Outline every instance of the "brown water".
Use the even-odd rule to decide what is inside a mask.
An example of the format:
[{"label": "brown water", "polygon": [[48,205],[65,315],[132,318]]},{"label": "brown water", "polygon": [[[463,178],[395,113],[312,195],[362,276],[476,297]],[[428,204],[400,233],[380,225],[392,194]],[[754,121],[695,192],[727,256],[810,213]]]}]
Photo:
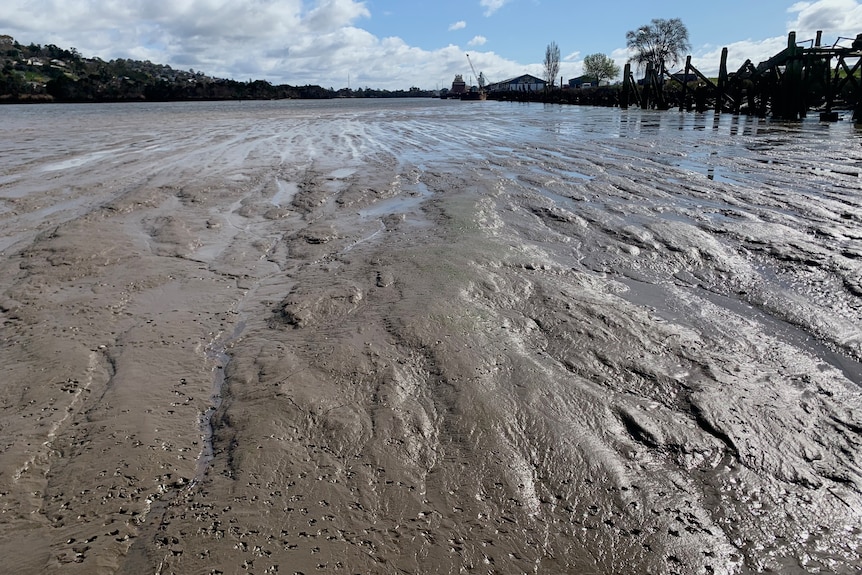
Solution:
[{"label": "brown water", "polygon": [[0,549],[9,572],[29,573],[857,573],[862,566],[862,146],[862,133],[851,124],[785,123],[723,116],[531,105],[412,100],[0,107],[0,365]]}]

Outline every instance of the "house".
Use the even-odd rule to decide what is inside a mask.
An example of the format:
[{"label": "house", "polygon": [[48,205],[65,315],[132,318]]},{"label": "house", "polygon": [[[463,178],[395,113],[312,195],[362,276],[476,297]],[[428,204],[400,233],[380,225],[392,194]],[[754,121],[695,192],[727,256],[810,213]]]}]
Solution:
[{"label": "house", "polygon": [[568,88],[582,88],[585,83],[592,86],[595,82],[595,78],[596,77],[592,76],[583,75],[578,77],[574,78],[568,80]]},{"label": "house", "polygon": [[520,92],[540,91],[544,91],[547,85],[546,81],[531,75],[527,74],[499,82],[490,84],[485,87],[486,91],[491,92],[522,91]]},{"label": "house", "polygon": [[583,75],[576,78],[569,79],[568,84],[569,88],[591,88],[609,86],[610,82],[604,78],[597,84],[595,75]]}]

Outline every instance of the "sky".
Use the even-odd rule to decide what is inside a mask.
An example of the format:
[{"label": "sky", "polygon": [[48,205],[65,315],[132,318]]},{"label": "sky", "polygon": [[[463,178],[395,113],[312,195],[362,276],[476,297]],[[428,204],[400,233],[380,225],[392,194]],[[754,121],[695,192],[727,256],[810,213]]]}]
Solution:
[{"label": "sky", "polygon": [[822,29],[824,45],[862,33],[862,3],[858,0],[724,0],[720,3],[696,0],[452,0],[4,0],[0,15],[0,34],[9,34],[22,44],[54,44],[63,48],[75,48],[85,57],[138,59],[237,80],[263,80],[294,85],[316,84],[327,88],[430,89],[449,87],[456,73],[475,81],[466,53],[476,70],[493,82],[527,73],[542,77],[545,49],[553,41],[561,51],[560,75],[567,79],[581,75],[584,56],[595,53],[610,55],[622,68],[629,56],[624,35],[656,18],[680,18],[688,29],[694,65],[708,76],[717,74],[722,46],[729,48],[728,68],[733,72],[747,59],[760,63],[786,47],[788,31],[796,31],[798,40],[810,40]]}]

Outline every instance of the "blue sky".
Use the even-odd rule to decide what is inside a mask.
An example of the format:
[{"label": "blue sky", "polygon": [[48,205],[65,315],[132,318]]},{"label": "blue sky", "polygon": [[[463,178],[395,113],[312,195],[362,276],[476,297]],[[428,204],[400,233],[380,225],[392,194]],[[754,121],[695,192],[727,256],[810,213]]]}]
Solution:
[{"label": "blue sky", "polygon": [[622,66],[626,60],[625,33],[655,18],[680,18],[688,26],[695,65],[707,74],[717,70],[720,49],[729,46],[731,70],[748,58],[758,63],[784,47],[788,30],[798,30],[800,40],[810,38],[821,28],[826,42],[862,33],[862,5],[859,0],[725,0],[718,11],[706,0],[623,0],[582,2],[571,0],[272,0],[5,0],[0,15],[0,34],[10,34],[20,42],[76,47],[85,56],[146,59],[184,69],[193,68],[214,76],[238,79],[266,79],[275,83],[316,84],[335,88],[368,86],[376,88],[446,87],[457,72],[472,77],[465,52],[492,82],[525,73],[541,75],[545,48],[552,40],[559,45],[563,59],[561,74],[567,79],[581,74],[583,56],[598,52],[608,54]]}]

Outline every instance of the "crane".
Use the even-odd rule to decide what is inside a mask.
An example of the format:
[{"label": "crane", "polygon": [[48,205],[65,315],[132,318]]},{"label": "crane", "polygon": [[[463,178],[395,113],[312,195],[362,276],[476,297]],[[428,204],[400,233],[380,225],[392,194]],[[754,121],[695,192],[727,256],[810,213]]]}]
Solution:
[{"label": "crane", "polygon": [[467,58],[474,76],[477,78],[477,82],[479,85],[479,94],[481,99],[485,99],[486,94],[484,88],[484,78],[477,75],[475,69],[469,56],[469,54],[465,54]]}]

